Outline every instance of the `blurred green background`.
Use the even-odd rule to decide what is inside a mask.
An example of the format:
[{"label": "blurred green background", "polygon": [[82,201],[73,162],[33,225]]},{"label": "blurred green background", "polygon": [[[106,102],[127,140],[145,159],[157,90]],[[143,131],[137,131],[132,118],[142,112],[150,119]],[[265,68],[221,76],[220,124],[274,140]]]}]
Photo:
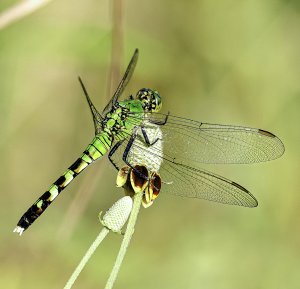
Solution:
[{"label": "blurred green background", "polygon": [[[151,87],[159,90],[163,98],[165,111],[201,121],[257,127],[273,132],[283,140],[286,150],[283,157],[273,162],[250,165],[220,165],[203,167],[236,181],[251,191],[258,198],[259,206],[254,209],[227,206],[199,200],[180,198],[161,194],[152,207],[141,211],[133,239],[118,279],[115,288],[171,288],[254,289],[299,288],[300,248],[299,216],[300,204],[299,190],[300,92],[300,1],[269,0],[181,1],[123,1],[122,24],[123,35],[122,72],[136,47],[140,49],[139,63],[126,93],[135,93],[140,87]],[[93,136],[93,125],[89,110],[76,77],[81,75],[96,105],[100,108],[106,105],[112,44],[112,1],[72,1],[62,0],[52,2],[40,10],[0,31],[0,96],[1,200],[0,287],[9,289],[46,288],[62,288],[81,257],[100,230],[97,215],[100,210],[105,210],[122,195],[122,190],[114,187],[116,173],[106,158],[101,160],[76,179],[47,212],[20,238],[12,232],[19,218],[32,203],[81,153]],[[121,239],[120,235],[110,235],[88,264],[74,288],[103,288],[115,259]],[[17,1],[6,0],[0,2],[0,11],[4,11]]]}]

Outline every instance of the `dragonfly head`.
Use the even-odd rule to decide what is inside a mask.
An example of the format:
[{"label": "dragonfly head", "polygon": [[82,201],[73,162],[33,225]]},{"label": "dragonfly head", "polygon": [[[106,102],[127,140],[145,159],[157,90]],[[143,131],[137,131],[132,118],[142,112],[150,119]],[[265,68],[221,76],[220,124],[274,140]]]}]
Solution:
[{"label": "dragonfly head", "polygon": [[161,97],[158,92],[147,88],[142,88],[144,89],[139,90],[136,96],[137,99],[141,101],[143,108],[145,112],[157,112],[161,109],[162,105]]}]

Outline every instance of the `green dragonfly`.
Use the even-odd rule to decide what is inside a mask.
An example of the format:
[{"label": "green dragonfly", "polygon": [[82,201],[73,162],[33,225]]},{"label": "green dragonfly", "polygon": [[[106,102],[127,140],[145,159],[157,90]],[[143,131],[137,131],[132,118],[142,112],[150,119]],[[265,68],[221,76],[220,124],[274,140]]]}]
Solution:
[{"label": "green dragonfly", "polygon": [[246,189],[237,183],[208,171],[199,168],[198,163],[217,164],[256,163],[276,159],[284,153],[284,146],[280,139],[273,134],[265,130],[238,126],[211,124],[159,112],[162,106],[161,97],[157,91],[145,88],[138,91],[135,97],[131,96],[124,100],[120,101],[120,97],[131,78],[138,59],[138,49],[136,49],[123,77],[110,101],[101,113],[95,108],[81,79],[79,80],[92,114],[95,128],[95,136],[83,153],[49,188],[24,214],[19,221],[14,231],[20,234],[30,226],[71,182],[78,175],[91,164],[106,154],[113,165],[118,170],[125,166],[132,168],[138,164],[145,165],[150,171],[159,172],[162,180],[162,191],[181,196],[204,199],[221,203],[251,207],[256,207],[258,203],[254,196]]}]

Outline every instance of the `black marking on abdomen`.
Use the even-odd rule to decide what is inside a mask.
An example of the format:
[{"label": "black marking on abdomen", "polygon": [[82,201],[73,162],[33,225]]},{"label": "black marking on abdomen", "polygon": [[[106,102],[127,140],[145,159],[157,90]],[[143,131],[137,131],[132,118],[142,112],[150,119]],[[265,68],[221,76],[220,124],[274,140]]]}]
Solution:
[{"label": "black marking on abdomen", "polygon": [[74,177],[76,176],[82,171],[90,164],[88,163],[81,158],[79,158],[69,167],[69,171],[70,170],[74,173]]},{"label": "black marking on abdomen", "polygon": [[81,158],[78,158],[69,168],[65,173],[61,176],[50,186],[49,190],[44,193],[23,215],[20,219],[17,225],[25,230],[38,218],[55,199],[68,184],[82,171],[90,164],[94,162],[97,159],[94,159],[92,153],[91,155],[88,149],[92,147],[102,156],[104,155],[94,145],[90,144],[84,152]]},{"label": "black marking on abdomen", "polygon": [[50,198],[51,194],[49,191],[47,191],[40,197],[39,201],[40,200],[46,201]]},{"label": "black marking on abdomen", "polygon": [[54,183],[54,185],[56,185],[58,189],[59,192],[61,192],[61,190],[66,186],[63,186],[63,184],[66,180],[66,177],[63,175],[58,178],[60,179],[57,179]]},{"label": "black marking on abdomen", "polygon": [[[17,225],[25,230],[42,214],[51,203],[50,199],[51,195],[52,194],[48,191],[46,191],[24,214],[19,221]],[[41,205],[39,207],[38,205],[41,201]]]},{"label": "black marking on abdomen", "polygon": [[86,154],[89,158],[91,158],[92,161],[94,161],[89,151],[87,150],[86,150],[82,153]]}]

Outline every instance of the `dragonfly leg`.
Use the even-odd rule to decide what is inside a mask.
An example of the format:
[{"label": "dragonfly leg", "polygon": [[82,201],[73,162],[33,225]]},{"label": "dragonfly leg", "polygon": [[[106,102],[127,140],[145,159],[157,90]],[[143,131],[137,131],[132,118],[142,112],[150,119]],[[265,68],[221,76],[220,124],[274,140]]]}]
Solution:
[{"label": "dragonfly leg", "polygon": [[108,155],[108,158],[109,160],[116,169],[119,170],[119,168],[116,164],[112,158],[112,157],[118,149],[122,144],[125,141],[123,140],[122,140],[118,142],[113,146]]},{"label": "dragonfly leg", "polygon": [[141,129],[144,139],[144,140],[147,146],[149,147],[153,145],[159,140],[161,139],[159,138],[157,138],[151,143],[148,136],[146,131],[144,127],[142,126],[141,125]]},{"label": "dragonfly leg", "polygon": [[160,121],[156,120],[153,120],[149,119],[149,123],[150,122],[154,124],[161,125],[165,125],[167,123],[169,115],[170,115],[170,113],[169,111],[165,117],[165,119]]},{"label": "dragonfly leg", "polygon": [[131,136],[128,142],[123,154],[122,159],[125,163],[127,165],[136,173],[141,177],[147,180],[149,179],[139,171],[132,165],[128,162],[127,158],[131,148],[137,136],[137,132],[135,131]]}]

